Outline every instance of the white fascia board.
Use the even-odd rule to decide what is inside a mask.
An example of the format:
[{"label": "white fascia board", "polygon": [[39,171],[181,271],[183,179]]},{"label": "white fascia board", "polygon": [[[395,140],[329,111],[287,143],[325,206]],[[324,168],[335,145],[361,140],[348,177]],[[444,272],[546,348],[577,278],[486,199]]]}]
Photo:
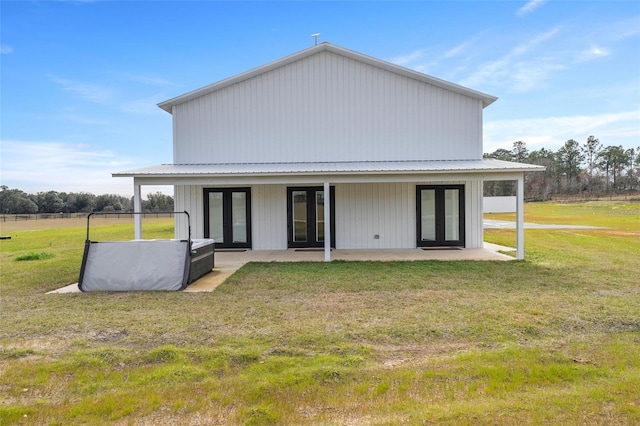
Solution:
[{"label": "white fascia board", "polygon": [[167,164],[113,173],[112,177],[170,177],[175,178],[196,176],[212,178],[234,177],[245,176],[255,178],[277,176],[281,177],[292,176],[377,176],[431,174],[460,174],[507,173],[545,170],[544,166],[508,162],[491,159],[468,163],[464,161],[458,162],[428,162],[422,163],[406,162],[376,162],[316,163],[278,163],[256,164],[205,164],[177,165]]},{"label": "white fascia board", "polygon": [[324,182],[330,182],[331,184],[362,183],[411,183],[428,184],[434,182],[460,183],[470,181],[501,180],[516,181],[521,174],[513,173],[501,173],[499,174],[471,174],[463,175],[459,174],[407,175],[385,176],[269,176],[257,177],[253,176],[205,177],[188,176],[184,177],[139,177],[135,178],[136,185],[184,185],[217,186],[221,187],[230,186],[277,185],[304,186],[322,186]]},{"label": "white fascia board", "polygon": [[335,177],[372,177],[377,178],[399,176],[428,175],[480,175],[485,174],[498,175],[506,173],[520,173],[528,171],[541,171],[541,169],[535,169],[496,169],[474,170],[428,170],[420,171],[416,170],[404,171],[370,172],[372,171],[347,171],[325,172],[321,171],[315,172],[290,172],[242,173],[146,173],[126,172],[112,173],[112,177],[158,178],[170,178],[174,179],[198,177],[219,179],[217,178],[233,178],[244,177],[254,179],[277,177],[286,179],[290,177],[294,178],[302,176],[317,177],[323,178],[328,176]]},{"label": "white fascia board", "polygon": [[417,173],[362,175],[325,175],[296,174],[263,176],[232,175],[222,176],[185,175],[175,176],[138,176],[134,178],[137,185],[187,185],[232,186],[244,186],[270,184],[295,185],[321,185],[328,180],[331,184],[352,183],[389,183],[418,182],[422,183],[439,182],[459,183],[465,181],[504,180],[517,180],[523,173],[513,171],[499,173],[493,172],[459,173]]},{"label": "white fascia board", "polygon": [[231,85],[254,77],[261,74],[294,62],[322,51],[329,51],[375,67],[445,89],[477,99],[481,100],[484,108],[496,101],[496,97],[477,91],[431,76],[382,60],[324,42],[285,57],[217,82],[189,92],[157,104],[160,108],[172,114],[172,106],[188,101]]}]

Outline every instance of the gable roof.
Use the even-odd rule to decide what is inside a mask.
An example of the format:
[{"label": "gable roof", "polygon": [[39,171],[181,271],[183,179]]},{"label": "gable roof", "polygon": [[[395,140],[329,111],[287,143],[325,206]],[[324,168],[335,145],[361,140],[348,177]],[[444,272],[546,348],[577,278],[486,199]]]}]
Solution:
[{"label": "gable roof", "polygon": [[170,113],[172,112],[172,106],[177,105],[213,92],[264,73],[300,60],[320,52],[326,51],[336,54],[416,80],[482,101],[484,108],[498,99],[493,96],[477,91],[434,77],[400,66],[328,43],[323,42],[316,45],[280,59],[220,81],[203,87],[165,101],[158,104],[160,108]]}]

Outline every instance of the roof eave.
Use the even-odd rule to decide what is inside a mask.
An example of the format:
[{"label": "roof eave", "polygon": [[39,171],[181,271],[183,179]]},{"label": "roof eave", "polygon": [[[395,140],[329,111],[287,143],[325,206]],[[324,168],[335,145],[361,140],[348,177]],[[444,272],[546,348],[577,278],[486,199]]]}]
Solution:
[{"label": "roof eave", "polygon": [[426,175],[449,174],[472,174],[495,173],[514,173],[544,171],[546,167],[540,166],[535,167],[519,168],[495,168],[473,169],[445,169],[423,170],[391,170],[381,171],[369,170],[347,171],[302,171],[256,172],[233,172],[211,173],[190,173],[186,172],[182,173],[137,173],[134,171],[129,171],[112,173],[112,177],[133,177],[156,178],[180,178],[195,177],[214,178],[237,177],[274,177],[291,176],[295,177],[308,176],[325,176],[329,175],[340,176],[391,175]]}]

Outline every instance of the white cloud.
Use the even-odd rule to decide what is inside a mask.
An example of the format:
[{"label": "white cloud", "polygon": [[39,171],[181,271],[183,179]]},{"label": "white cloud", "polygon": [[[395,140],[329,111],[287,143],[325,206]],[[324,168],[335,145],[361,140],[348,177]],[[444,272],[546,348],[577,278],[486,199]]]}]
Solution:
[{"label": "white cloud", "polygon": [[535,61],[522,61],[514,64],[509,75],[505,76],[507,80],[511,82],[511,91],[517,93],[524,93],[539,89],[542,84],[553,74],[558,71],[565,69],[564,65],[556,63],[552,60],[539,59]]},{"label": "white cloud", "polygon": [[132,160],[121,158],[111,151],[102,149],[96,150],[82,144],[73,144],[61,142],[2,140],[2,184],[28,192],[35,192],[52,190],[70,192],[90,192],[95,194],[114,193],[126,195],[133,194],[131,179],[118,179],[110,177],[112,172],[134,167]]},{"label": "white cloud", "polygon": [[594,45],[589,48],[579,52],[575,56],[574,61],[577,63],[584,62],[608,56],[612,53],[606,48]]},{"label": "white cloud", "polygon": [[531,51],[535,47],[546,41],[551,39],[555,36],[561,31],[561,27],[557,26],[548,31],[544,32],[529,40],[515,47],[507,56],[520,56],[525,54]]},{"label": "white cloud", "polygon": [[465,41],[448,50],[448,51],[444,53],[443,57],[446,58],[451,58],[457,56],[458,56],[470,47],[471,45],[475,40],[475,38],[473,38]]},{"label": "white cloud", "polygon": [[536,9],[538,8],[548,1],[549,0],[530,0],[515,13],[519,16],[523,16],[528,14],[532,12]]},{"label": "white cloud", "polygon": [[161,97],[158,95],[154,95],[149,97],[131,100],[123,102],[120,108],[124,111],[128,113],[139,115],[163,115],[167,113],[163,111],[156,104],[161,101]]},{"label": "white cloud", "polygon": [[[554,39],[561,32],[562,28],[557,26],[517,45],[502,57],[479,66],[475,71],[460,81],[461,85],[471,87],[499,87],[510,92],[517,93],[529,92],[538,88],[554,74],[566,69],[580,58],[587,60],[594,59],[595,50],[589,50],[589,57],[584,56],[584,52],[568,52],[557,49],[536,49]],[[605,50],[601,50],[600,54],[605,54]],[[536,54],[537,50],[541,52]]]},{"label": "white cloud", "polygon": [[[528,118],[490,121],[484,124],[484,152],[492,152],[499,148],[510,149],[514,141],[523,140],[531,151],[543,147],[547,149],[556,150],[568,139],[574,139],[582,143],[590,135],[596,135],[604,145],[615,145],[622,144],[629,148],[635,147],[640,139],[640,110],[587,115]],[[607,139],[615,139],[615,143]]]},{"label": "white cloud", "polygon": [[615,22],[611,22],[606,25],[606,30],[607,34],[611,40],[619,41],[628,39],[629,38],[636,37],[640,35],[640,16],[636,16],[638,15],[619,21]]},{"label": "white cloud", "polygon": [[49,76],[50,80],[61,86],[63,90],[74,94],[83,99],[94,103],[103,104],[107,103],[113,99],[114,94],[111,88],[99,84],[82,82],[68,79],[61,78],[54,76]]},{"label": "white cloud", "polygon": [[179,85],[172,82],[162,77],[153,76],[147,75],[136,74],[124,73],[123,78],[134,82],[152,86],[165,87],[178,87]]},{"label": "white cloud", "polygon": [[12,47],[5,44],[0,44],[0,54],[9,54],[13,52],[13,48]]},{"label": "white cloud", "polygon": [[59,114],[55,114],[59,119],[79,125],[97,127],[108,127],[113,124],[105,117],[87,113],[77,108],[71,108],[67,107],[59,111]]},{"label": "white cloud", "polygon": [[418,49],[408,54],[399,56],[390,59],[389,62],[402,66],[408,66],[413,63],[423,58],[426,52],[422,49]]}]

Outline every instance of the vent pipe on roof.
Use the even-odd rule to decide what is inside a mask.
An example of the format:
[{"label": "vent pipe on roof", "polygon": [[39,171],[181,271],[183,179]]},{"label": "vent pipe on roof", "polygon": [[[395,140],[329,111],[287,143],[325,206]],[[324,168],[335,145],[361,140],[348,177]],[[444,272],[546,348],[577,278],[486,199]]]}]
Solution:
[{"label": "vent pipe on roof", "polygon": [[313,36],[315,44],[313,45],[317,45],[317,39],[320,34],[321,33],[315,33],[311,35],[312,38]]}]

